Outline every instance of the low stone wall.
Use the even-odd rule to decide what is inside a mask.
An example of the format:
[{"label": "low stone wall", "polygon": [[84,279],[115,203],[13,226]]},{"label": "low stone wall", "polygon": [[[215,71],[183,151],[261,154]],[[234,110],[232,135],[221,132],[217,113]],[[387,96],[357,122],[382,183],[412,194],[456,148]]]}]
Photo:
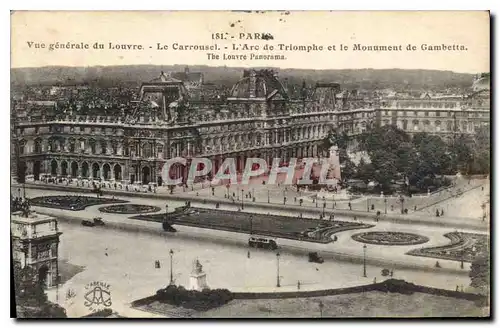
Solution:
[{"label": "low stone wall", "polygon": [[[399,293],[409,295],[416,293],[420,293],[466,300],[475,302],[477,306],[486,306],[489,302],[489,298],[484,295],[455,291],[428,287],[409,283],[403,280],[389,279],[380,283],[343,288],[309,291],[281,292],[256,293],[248,292],[232,292],[233,299],[247,300],[252,299],[283,299],[298,298],[319,297],[332,296],[346,294],[352,294],[377,291],[389,293]],[[137,307],[146,305],[156,300],[156,295],[151,296],[136,300],[131,303],[132,307]]]},{"label": "low stone wall", "polygon": [[312,291],[281,292],[259,293],[250,293],[246,292],[242,293],[238,292],[233,294],[234,299],[283,299],[292,298],[319,297],[376,291],[385,292],[396,292],[404,294],[411,294],[416,292],[429,294],[439,296],[449,297],[477,302],[484,304],[487,302],[488,298],[483,295],[435,288],[412,284],[402,280],[390,279],[380,283],[343,288]]}]

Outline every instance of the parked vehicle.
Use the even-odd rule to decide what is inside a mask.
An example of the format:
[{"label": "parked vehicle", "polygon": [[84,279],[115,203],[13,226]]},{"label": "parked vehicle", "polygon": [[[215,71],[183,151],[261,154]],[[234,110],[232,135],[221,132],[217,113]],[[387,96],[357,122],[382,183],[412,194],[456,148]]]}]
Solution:
[{"label": "parked vehicle", "polygon": [[95,226],[94,222],[93,222],[89,220],[83,220],[81,224],[84,226],[88,226],[91,227]]},{"label": "parked vehicle", "polygon": [[101,217],[97,217],[93,219],[94,226],[95,225],[104,226],[105,224],[102,219]]},{"label": "parked vehicle", "polygon": [[249,247],[262,248],[270,249],[274,250],[278,248],[276,241],[272,239],[267,237],[257,236],[251,236],[249,239]]},{"label": "parked vehicle", "polygon": [[319,256],[317,252],[311,252],[308,254],[309,262],[319,263],[323,263],[324,261],[324,259],[323,258]]}]

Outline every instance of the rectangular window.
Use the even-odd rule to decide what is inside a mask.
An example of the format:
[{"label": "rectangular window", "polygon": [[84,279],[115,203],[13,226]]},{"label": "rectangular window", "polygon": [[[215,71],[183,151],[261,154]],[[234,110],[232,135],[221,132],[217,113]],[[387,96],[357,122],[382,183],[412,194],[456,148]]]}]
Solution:
[{"label": "rectangular window", "polygon": [[436,111],[436,117],[440,117],[440,112],[438,111]]}]

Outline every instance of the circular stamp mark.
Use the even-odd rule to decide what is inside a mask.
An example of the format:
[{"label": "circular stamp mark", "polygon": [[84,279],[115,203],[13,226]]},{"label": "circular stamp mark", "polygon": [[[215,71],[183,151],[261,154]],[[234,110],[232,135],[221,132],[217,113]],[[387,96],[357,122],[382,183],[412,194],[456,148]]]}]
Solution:
[{"label": "circular stamp mark", "polygon": [[98,312],[111,307],[112,303],[110,285],[106,283],[99,281],[93,281],[85,286],[84,297],[84,305],[92,312]]}]

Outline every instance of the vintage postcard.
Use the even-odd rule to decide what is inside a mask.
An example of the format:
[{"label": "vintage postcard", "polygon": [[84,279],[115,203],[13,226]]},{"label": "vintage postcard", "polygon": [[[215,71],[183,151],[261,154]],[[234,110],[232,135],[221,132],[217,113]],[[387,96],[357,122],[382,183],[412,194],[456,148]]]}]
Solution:
[{"label": "vintage postcard", "polygon": [[11,13],[11,203],[12,274],[15,282],[13,305],[19,318],[359,318],[490,317],[490,14],[485,11],[419,11],[367,12],[298,11],[128,12],[17,11]]}]

